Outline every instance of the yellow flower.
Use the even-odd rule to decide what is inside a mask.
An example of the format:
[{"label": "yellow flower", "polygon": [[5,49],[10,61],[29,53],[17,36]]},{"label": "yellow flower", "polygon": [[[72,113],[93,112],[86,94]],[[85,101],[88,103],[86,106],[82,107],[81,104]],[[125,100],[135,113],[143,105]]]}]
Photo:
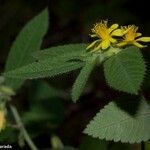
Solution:
[{"label": "yellow flower", "polygon": [[0,110],[0,131],[5,128],[6,124],[6,117],[5,119],[6,115],[5,117],[5,111],[4,110]]},{"label": "yellow flower", "polygon": [[146,47],[138,42],[150,42],[150,37],[141,37],[142,35],[141,33],[137,32],[138,29],[139,28],[134,25],[128,25],[130,26],[126,26],[122,27],[122,31],[124,36],[123,37],[123,41],[119,42],[121,43],[116,44],[120,47],[127,45],[134,45],[140,48]]},{"label": "yellow flower", "polygon": [[96,51],[100,49],[104,49],[103,50],[108,48],[111,44],[111,43],[115,43],[118,41],[112,37],[115,36],[122,36],[122,30],[120,29],[118,29],[119,24],[118,26],[118,24],[114,24],[108,28],[107,23],[107,21],[101,21],[101,22],[96,24],[92,30],[91,38],[92,37],[96,37],[100,39],[96,40],[90,44],[87,48],[88,49],[92,48],[93,46],[93,51]]}]

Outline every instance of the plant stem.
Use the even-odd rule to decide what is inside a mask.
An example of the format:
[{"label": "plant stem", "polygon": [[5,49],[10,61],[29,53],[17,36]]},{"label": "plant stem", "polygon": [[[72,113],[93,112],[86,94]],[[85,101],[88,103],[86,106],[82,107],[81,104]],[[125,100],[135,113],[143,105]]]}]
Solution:
[{"label": "plant stem", "polygon": [[143,142],[141,142],[141,150],[145,150],[145,143]]},{"label": "plant stem", "polygon": [[22,122],[19,114],[15,106],[11,105],[10,104],[10,108],[12,112],[16,122],[19,127],[20,131],[23,133],[24,138],[28,145],[31,149],[32,150],[38,150],[38,149],[33,142],[30,137],[24,126]]}]

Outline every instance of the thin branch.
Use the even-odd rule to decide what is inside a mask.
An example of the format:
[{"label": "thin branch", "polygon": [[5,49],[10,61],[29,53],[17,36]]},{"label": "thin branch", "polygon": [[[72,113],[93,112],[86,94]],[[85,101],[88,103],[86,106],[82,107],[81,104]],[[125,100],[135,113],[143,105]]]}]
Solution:
[{"label": "thin branch", "polygon": [[16,122],[20,129],[20,130],[23,134],[25,140],[31,149],[32,150],[38,150],[38,149],[33,142],[30,137],[24,126],[22,122],[19,114],[15,106],[11,105],[10,104],[10,108],[12,112]]}]

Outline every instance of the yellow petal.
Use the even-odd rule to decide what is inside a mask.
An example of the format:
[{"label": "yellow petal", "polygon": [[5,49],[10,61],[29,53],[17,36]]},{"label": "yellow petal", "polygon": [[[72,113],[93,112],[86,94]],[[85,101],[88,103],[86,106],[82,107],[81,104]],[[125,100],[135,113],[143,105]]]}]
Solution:
[{"label": "yellow petal", "polygon": [[98,42],[101,40],[97,40],[93,42],[85,49],[90,49],[92,47]]},{"label": "yellow petal", "polygon": [[125,34],[126,29],[127,31],[126,27],[121,26],[121,28],[119,29],[121,29],[123,34]]},{"label": "yellow petal", "polygon": [[111,34],[111,36],[123,36],[123,33],[121,29],[118,29],[114,30]]},{"label": "yellow petal", "polygon": [[6,124],[5,113],[5,111],[1,110],[0,111],[0,131],[5,128]]},{"label": "yellow petal", "polygon": [[112,38],[110,38],[110,40],[112,43],[116,43],[118,41],[116,39]]},{"label": "yellow petal", "polygon": [[131,25],[132,26],[128,25],[130,26],[124,26],[122,29],[123,35],[128,33],[130,31],[128,30],[132,30],[130,29],[134,27]]},{"label": "yellow petal", "polygon": [[114,24],[108,29],[109,31],[110,34],[113,30],[117,29],[119,25],[118,24]]},{"label": "yellow petal", "polygon": [[110,41],[108,40],[104,40],[106,41],[102,41],[101,46],[102,44],[102,49],[107,49],[110,45]]},{"label": "yellow petal", "polygon": [[140,37],[142,38],[138,38],[136,41],[149,42],[150,42],[150,37]]},{"label": "yellow petal", "polygon": [[120,47],[127,45],[128,43],[124,41],[119,43],[116,45]]},{"label": "yellow petal", "polygon": [[136,33],[136,37],[142,36],[142,34],[140,33]]},{"label": "yellow petal", "polygon": [[142,45],[139,43],[135,41],[134,40],[133,45],[134,45],[139,48],[142,48],[147,46]]}]

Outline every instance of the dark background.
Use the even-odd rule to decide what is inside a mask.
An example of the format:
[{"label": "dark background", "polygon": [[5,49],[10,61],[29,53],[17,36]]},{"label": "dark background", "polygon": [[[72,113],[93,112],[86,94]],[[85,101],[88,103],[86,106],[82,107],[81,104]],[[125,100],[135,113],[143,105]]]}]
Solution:
[{"label": "dark background", "polygon": [[[112,23],[118,23],[122,25],[134,24],[139,26],[139,31],[143,33],[146,36],[150,36],[150,32],[149,28],[150,24],[149,15],[149,1],[147,0],[138,1],[134,0],[62,0],[0,0],[0,72],[4,72],[4,66],[12,43],[19,32],[27,22],[35,16],[46,7],[48,7],[50,16],[49,21],[50,23],[48,32],[43,41],[42,49],[53,46],[71,43],[86,43],[90,41],[89,35],[91,27],[97,22],[103,19],[108,19]],[[58,95],[62,95],[61,97],[53,96],[52,100],[47,100],[42,103],[43,107],[47,112],[51,111],[50,109],[54,110],[53,113],[56,118],[44,121],[44,125],[38,118],[35,122],[27,122],[31,119],[25,119],[25,123],[34,140],[38,147],[50,147],[50,138],[52,134],[57,134],[62,140],[65,145],[71,145],[77,147],[80,145],[85,135],[81,134],[86,125],[92,118],[98,110],[114,98],[118,98],[118,96],[123,95],[123,93],[119,93],[108,87],[105,82],[102,69],[96,69],[92,75],[84,92],[80,100],[77,104],[72,104],[70,96],[67,96],[77,75],[78,71],[65,75],[51,79],[44,79],[51,86],[57,88]],[[19,90],[14,102],[22,112],[23,118],[25,113],[30,112],[35,113],[35,110],[31,111],[31,109],[35,104],[33,93],[36,92],[36,88],[41,86],[39,81],[27,81],[23,87]],[[147,73],[142,91],[147,99],[150,97],[149,92],[150,83],[149,78],[149,70]],[[146,61],[147,66],[149,66],[149,61],[150,55],[149,48],[144,48],[142,52]],[[9,142],[7,135],[2,142]],[[17,145],[15,138],[11,142],[16,145]],[[57,125],[57,126],[53,128],[53,120]],[[59,112],[56,110],[62,110]],[[48,125],[52,123],[52,125]]]}]

